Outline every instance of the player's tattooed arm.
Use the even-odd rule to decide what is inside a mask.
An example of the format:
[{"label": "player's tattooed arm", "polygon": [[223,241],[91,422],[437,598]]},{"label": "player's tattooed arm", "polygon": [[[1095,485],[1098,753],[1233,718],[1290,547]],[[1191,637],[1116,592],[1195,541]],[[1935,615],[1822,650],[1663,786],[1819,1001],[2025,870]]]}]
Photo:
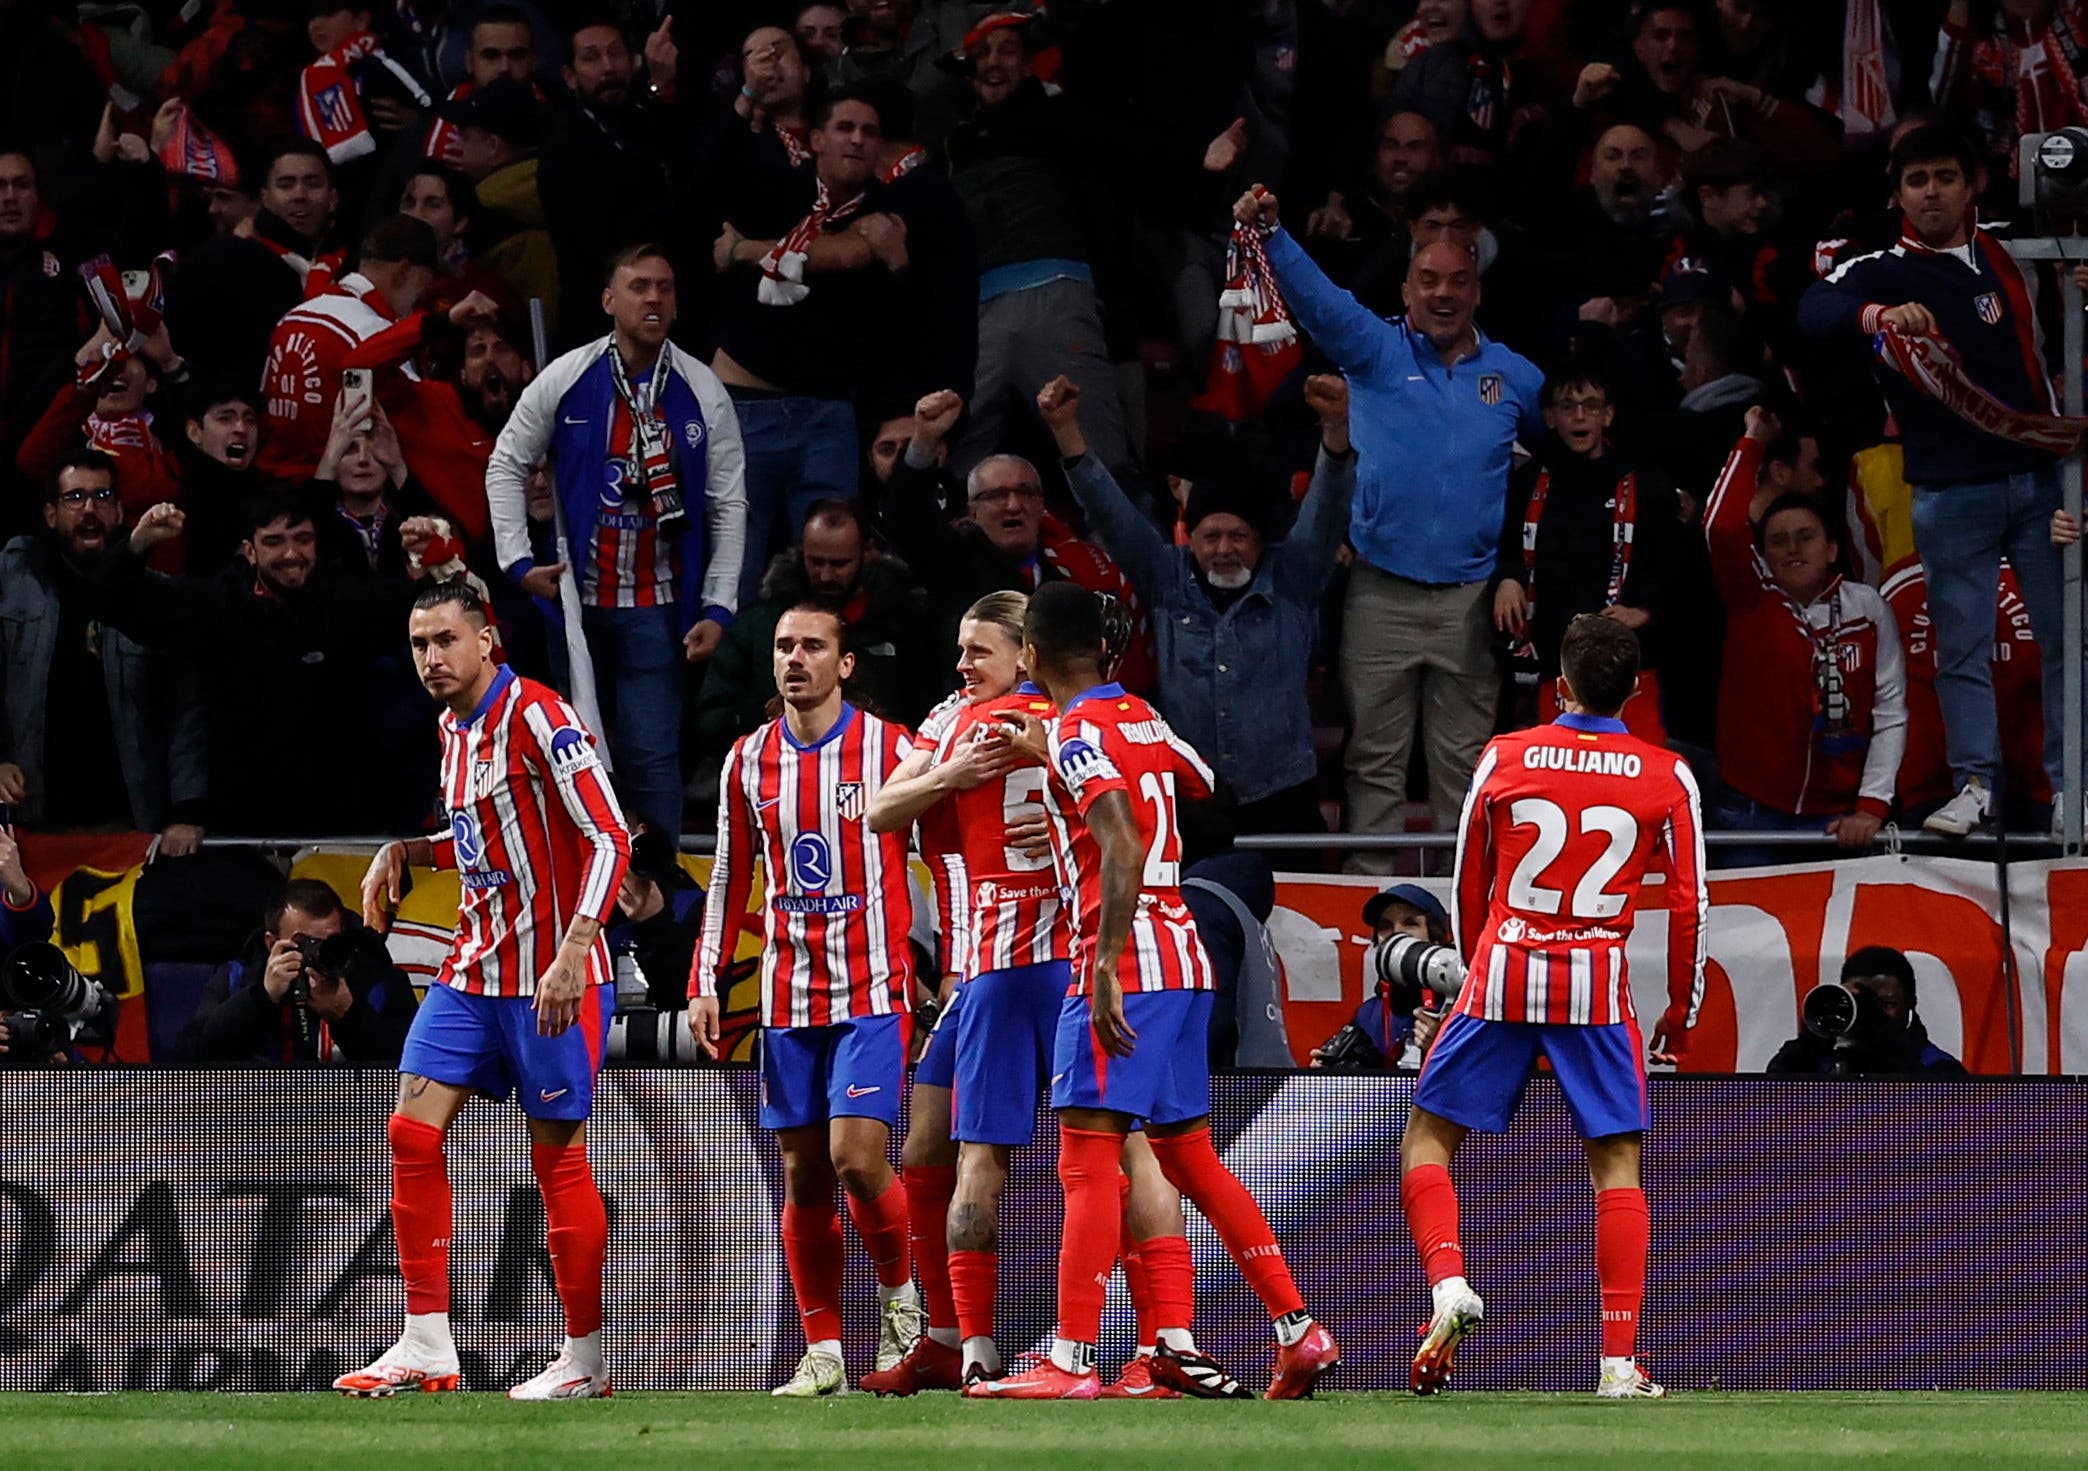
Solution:
[{"label": "player's tattooed arm", "polygon": [[1132,1052],[1136,1037],[1126,1021],[1116,967],[1127,946],[1139,899],[1144,857],[1136,822],[1127,794],[1120,789],[1104,792],[1089,808],[1085,818],[1101,852],[1101,902],[1098,922],[1091,998],[1092,1026],[1105,1049],[1122,1057]]}]

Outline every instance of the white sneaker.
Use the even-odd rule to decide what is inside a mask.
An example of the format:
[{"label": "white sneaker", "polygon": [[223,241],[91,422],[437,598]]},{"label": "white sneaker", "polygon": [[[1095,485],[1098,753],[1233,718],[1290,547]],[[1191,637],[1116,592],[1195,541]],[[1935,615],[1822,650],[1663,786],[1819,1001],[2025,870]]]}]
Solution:
[{"label": "white sneaker", "polygon": [[1458,1345],[1484,1322],[1484,1301],[1467,1286],[1443,1295],[1437,1303],[1421,1346],[1413,1361],[1410,1383],[1414,1394],[1424,1396],[1433,1395],[1444,1387],[1451,1372]]},{"label": "white sneaker", "polygon": [[568,1346],[560,1352],[546,1369],[529,1380],[510,1389],[507,1396],[512,1400],[525,1401],[608,1398],[614,1393],[605,1367],[598,1363],[589,1364],[575,1357]]},{"label": "white sneaker", "polygon": [[874,1368],[879,1372],[890,1370],[903,1360],[926,1330],[926,1318],[915,1291],[909,1284],[883,1303],[880,1314],[879,1337]]},{"label": "white sneaker", "polygon": [[1665,1398],[1667,1393],[1662,1386],[1652,1381],[1635,1361],[1626,1360],[1620,1363],[1605,1363],[1596,1394],[1601,1399]]},{"label": "white sneaker", "polygon": [[332,1385],[336,1390],[351,1397],[384,1398],[405,1391],[436,1392],[456,1391],[460,1385],[460,1364],[453,1344],[444,1349],[431,1349],[419,1343],[403,1339],[365,1368],[339,1376]]},{"label": "white sneaker", "polygon": [[1963,837],[1986,824],[1990,817],[1990,795],[1983,781],[1974,777],[1968,779],[1956,796],[1925,819],[1923,826],[1929,832],[1952,837]]},{"label": "white sneaker", "polygon": [[808,1349],[790,1379],[772,1391],[773,1397],[820,1397],[836,1395],[845,1392],[845,1370],[841,1359],[829,1353]]}]

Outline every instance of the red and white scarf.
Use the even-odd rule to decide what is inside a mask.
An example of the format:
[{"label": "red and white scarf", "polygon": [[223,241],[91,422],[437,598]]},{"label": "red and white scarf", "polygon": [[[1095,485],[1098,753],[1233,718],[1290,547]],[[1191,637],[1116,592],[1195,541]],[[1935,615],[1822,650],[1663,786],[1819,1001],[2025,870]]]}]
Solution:
[{"label": "red and white scarf", "polygon": [[151,428],[152,416],[148,411],[112,419],[105,418],[98,414],[90,414],[85,422],[84,429],[87,445],[110,454],[125,450],[142,450],[158,448]]},{"label": "red and white scarf", "polygon": [[173,128],[157,156],[163,168],[172,177],[190,179],[210,186],[236,186],[239,181],[235,156],[229,146],[196,118],[191,108],[182,105],[175,114]]},{"label": "red and white scarf", "polygon": [[[423,157],[455,166],[461,161],[462,131],[455,124],[437,116],[430,125],[423,151]],[[475,82],[468,78],[456,85],[445,101],[454,102],[467,97],[475,90]]]},{"label": "red and white scarf", "polygon": [[1872,344],[1880,360],[1912,385],[1975,426],[1992,435],[2061,455],[2071,452],[2088,426],[2088,420],[2016,410],[2002,403],[1970,378],[1954,348],[1940,337],[1907,333],[1889,323],[1879,323]]},{"label": "red and white scarf", "polygon": [[1267,259],[1264,242],[1269,231],[1236,223],[1228,245],[1225,288],[1220,292],[1217,337],[1222,342],[1253,344],[1273,354],[1297,339],[1297,330]]},{"label": "red and white scarf", "polygon": [[811,292],[805,278],[805,265],[810,247],[828,226],[851,219],[861,208],[867,197],[867,191],[858,192],[853,198],[834,204],[825,181],[817,181],[814,207],[760,261],[761,276],[756,295],[761,304],[787,307],[799,303]]},{"label": "red and white scarf", "polygon": [[648,380],[641,386],[634,386],[614,344],[607,352],[621,411],[613,419],[609,441],[610,454],[626,462],[639,483],[631,488],[626,498],[634,502],[651,501],[654,506],[677,503],[673,494],[678,488],[670,435],[660,405],[670,367],[670,349],[664,344]]},{"label": "red and white scarf", "polygon": [[[1525,632],[1510,650],[1511,657],[1519,662],[1535,663],[1537,656],[1530,635],[1535,625],[1538,591],[1536,572],[1538,538],[1542,514],[1551,489],[1551,471],[1541,471],[1525,508],[1521,542],[1524,567],[1525,611]],[[1619,604],[1631,564],[1635,535],[1637,485],[1635,473],[1627,473],[1613,487],[1610,505],[1613,512],[1612,533],[1612,556],[1604,604],[1605,609]]]},{"label": "red and white scarf", "polygon": [[424,110],[432,101],[409,72],[385,53],[375,33],[362,30],[349,37],[343,44],[304,68],[300,76],[297,114],[300,134],[321,144],[334,164],[344,163],[373,153],[377,146],[360,101],[358,86],[351,67],[366,58],[375,60],[389,71]]},{"label": "red and white scarf", "polygon": [[802,167],[811,162],[812,157],[808,142],[808,135],[805,129],[776,125],[774,130],[785,152],[790,168]]}]

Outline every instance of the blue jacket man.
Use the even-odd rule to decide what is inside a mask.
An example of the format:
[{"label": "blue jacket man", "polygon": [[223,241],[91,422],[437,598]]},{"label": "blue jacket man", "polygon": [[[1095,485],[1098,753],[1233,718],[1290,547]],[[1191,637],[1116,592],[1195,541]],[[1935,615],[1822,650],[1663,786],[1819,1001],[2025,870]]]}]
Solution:
[{"label": "blue jacket man", "polygon": [[[1478,265],[1469,247],[1448,235],[1415,251],[1403,289],[1407,317],[1387,322],[1332,283],[1276,222],[1276,198],[1257,186],[1236,202],[1236,219],[1264,230],[1267,259],[1294,317],[1349,379],[1358,467],[1348,538],[1357,552],[1344,613],[1342,676],[1351,719],[1347,781],[1347,827],[1352,832],[1392,832],[1404,827],[1407,764],[1419,709],[1436,827],[1452,827],[1478,756],[1493,731],[1498,684],[1488,590],[1496,565],[1514,443],[1542,433],[1540,369],[1478,331],[1473,320],[1481,296]],[[1391,854],[1352,854],[1352,871],[1383,871]]]},{"label": "blue jacket man", "polygon": [[[683,663],[710,657],[736,611],[746,516],[745,462],[737,417],[725,389],[710,369],[666,340],[676,310],[673,269],[654,247],[638,246],[617,256],[601,301],[616,330],[549,363],[525,390],[491,454],[486,483],[497,558],[508,574],[563,620],[573,702],[608,742],[626,802],[644,824],[680,833],[683,786],[678,762]],[[549,473],[559,519],[560,562],[540,567],[532,560],[527,519],[528,477],[541,460]]]},{"label": "blue jacket man", "polygon": [[[2043,658],[2044,762],[2055,795],[2069,788],[2077,774],[2063,771],[2063,591],[2060,555],[2048,537],[2052,514],[2061,505],[2056,458],[2035,444],[1981,426],[1882,361],[1876,374],[1902,433],[1916,547],[1922,561],[1936,641],[1936,691],[1944,720],[1947,755],[1960,792],[1923,823],[1931,831],[1959,837],[1990,820],[2002,761],[1991,670],[1994,606],[2002,557],[2012,566]],[[1846,260],[1800,300],[1799,325],[1809,334],[1861,333],[1883,347],[1899,339],[1938,338],[1952,350],[1966,380],[2007,412],[2051,416],[2058,406],[2040,349],[2032,282],[1974,217],[1974,204],[1985,184],[1976,148],[1950,128],[1930,124],[1910,130],[1893,146],[1889,166],[1904,219],[1899,240],[1887,248]]]}]

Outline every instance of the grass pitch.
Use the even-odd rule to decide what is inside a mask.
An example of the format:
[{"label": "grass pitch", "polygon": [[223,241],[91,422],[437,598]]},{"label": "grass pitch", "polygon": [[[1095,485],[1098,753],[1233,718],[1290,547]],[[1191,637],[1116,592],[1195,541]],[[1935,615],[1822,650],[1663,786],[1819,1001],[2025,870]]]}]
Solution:
[{"label": "grass pitch", "polygon": [[968,1404],[947,1393],[889,1402],[858,1394],[827,1402],[783,1402],[753,1395],[633,1394],[605,1402],[516,1405],[489,1394],[402,1397],[390,1402],[358,1402],[317,1395],[128,1394],[101,1396],[0,1395],[0,1464],[11,1471],[287,1467],[324,1471],[393,1471],[448,1466],[483,1471],[721,1467],[845,1466],[848,1471],[1143,1465],[1199,1471],[1280,1466],[1491,1466],[1715,1468],[1891,1466],[1894,1471],[1985,1466],[2088,1466],[2088,1395],[1690,1393],[1662,1403],[1598,1403],[1589,1396],[1451,1394],[1427,1402],[1392,1394],[1333,1394],[1305,1403]]}]

